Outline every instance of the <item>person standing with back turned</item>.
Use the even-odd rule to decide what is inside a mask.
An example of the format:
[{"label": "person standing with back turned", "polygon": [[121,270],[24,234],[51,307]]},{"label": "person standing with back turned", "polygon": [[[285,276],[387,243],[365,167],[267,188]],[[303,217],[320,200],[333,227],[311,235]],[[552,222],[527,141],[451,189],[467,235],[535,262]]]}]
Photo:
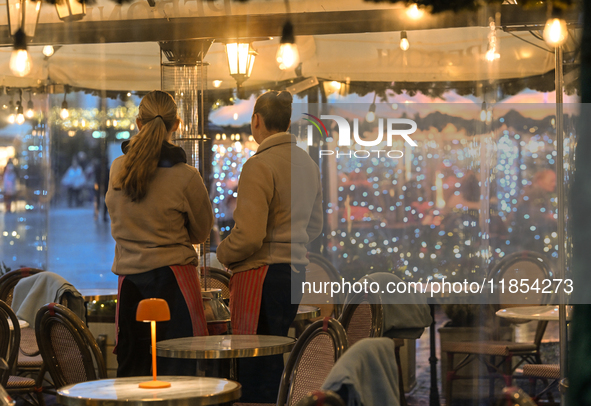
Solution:
[{"label": "person standing with back turned", "polygon": [[[240,176],[234,220],[235,224],[229,236],[220,243],[216,251],[219,261],[234,272],[230,282],[230,305],[233,334],[258,334],[286,336],[295,317],[302,294],[302,284],[305,280],[305,267],[308,263],[306,245],[320,235],[323,221],[321,184],[319,168],[306,152],[297,146],[295,136],[287,132],[290,125],[292,97],[288,92],[270,91],[260,96],[256,101],[251,121],[252,134],[259,147],[256,153],[244,165]],[[242,402],[275,403],[283,367],[283,357],[280,355],[239,360],[239,380],[243,387]]]},{"label": "person standing with back turned", "polygon": [[[169,94],[159,91],[152,91],[141,100],[137,122],[139,133],[121,146],[125,155],[114,160],[111,169],[106,203],[111,219],[111,232],[116,242],[115,255],[112,271],[119,276],[119,282],[116,323],[118,327],[117,356],[119,377],[150,375],[151,366],[150,343],[150,324],[136,321],[136,312],[139,301],[148,298],[163,298],[169,303],[171,321],[157,323],[157,340],[202,335],[208,335],[199,281],[196,268],[198,257],[192,245],[205,242],[213,225],[213,214],[207,191],[198,170],[187,164],[184,150],[170,143],[171,134],[179,127],[176,103]],[[195,375],[195,361],[162,358],[158,363],[158,372],[163,375]]]}]

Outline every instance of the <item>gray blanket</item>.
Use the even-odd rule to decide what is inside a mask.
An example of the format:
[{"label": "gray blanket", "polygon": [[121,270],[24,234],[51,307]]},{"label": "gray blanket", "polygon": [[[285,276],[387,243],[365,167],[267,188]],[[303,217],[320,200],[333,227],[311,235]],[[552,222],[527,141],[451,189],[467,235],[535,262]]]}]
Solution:
[{"label": "gray blanket", "polygon": [[321,390],[331,390],[338,393],[345,401],[348,406],[399,406],[398,370],[395,358],[395,351],[394,342],[388,338],[369,338],[361,340],[348,349],[339,359],[333,367],[322,386]]},{"label": "gray blanket", "polygon": [[41,272],[19,280],[14,289],[12,307],[18,317],[28,322],[33,329],[35,325],[35,318],[38,310],[44,305],[51,302],[60,303],[63,296],[68,295],[68,306],[81,320],[85,321],[85,314],[84,299],[74,286],[67,282],[64,278],[57,274],[50,272]]}]

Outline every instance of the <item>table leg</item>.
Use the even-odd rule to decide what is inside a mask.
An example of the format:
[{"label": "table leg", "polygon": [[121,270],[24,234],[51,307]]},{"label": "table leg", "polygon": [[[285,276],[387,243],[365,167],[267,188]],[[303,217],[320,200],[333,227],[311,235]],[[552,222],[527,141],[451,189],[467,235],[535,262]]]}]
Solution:
[{"label": "table leg", "polygon": [[439,406],[440,404],[438,388],[437,369],[437,364],[438,360],[436,356],[436,337],[435,304],[429,304],[430,308],[431,315],[433,320],[430,329],[430,358],[429,358],[431,378],[430,388],[429,405],[432,406]]}]

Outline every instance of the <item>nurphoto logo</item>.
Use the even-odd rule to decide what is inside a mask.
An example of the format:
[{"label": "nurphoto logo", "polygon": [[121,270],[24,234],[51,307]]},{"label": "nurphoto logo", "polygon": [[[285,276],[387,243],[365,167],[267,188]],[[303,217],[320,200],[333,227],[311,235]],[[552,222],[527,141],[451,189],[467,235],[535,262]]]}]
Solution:
[{"label": "nurphoto logo", "polygon": [[[401,136],[407,144],[414,147],[418,144],[410,137],[417,129],[417,123],[411,119],[399,118],[378,119],[378,130],[376,138],[372,140],[366,140],[361,138],[359,134],[359,121],[356,117],[353,121],[353,138],[356,143],[364,147],[375,147],[383,143],[385,133],[387,147],[392,147],[394,136]],[[351,127],[347,119],[337,115],[321,115],[319,118],[307,113],[303,113],[309,117],[303,119],[312,124],[307,126],[307,142],[308,146],[313,146],[313,128],[315,127],[326,138],[328,138],[328,131],[322,120],[329,119],[334,120],[338,128],[338,147],[352,147]],[[347,151],[325,149],[321,149],[318,156],[336,155],[337,158],[343,156],[361,158],[377,157],[386,156],[390,158],[397,159],[404,157],[403,151],[391,149],[385,150],[379,149]],[[411,126],[408,128],[398,128],[401,126]]]}]

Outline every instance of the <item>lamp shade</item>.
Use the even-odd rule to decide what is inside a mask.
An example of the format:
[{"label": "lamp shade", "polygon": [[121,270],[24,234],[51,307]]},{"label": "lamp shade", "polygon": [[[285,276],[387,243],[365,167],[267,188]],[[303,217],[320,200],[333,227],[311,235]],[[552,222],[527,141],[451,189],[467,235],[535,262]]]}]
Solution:
[{"label": "lamp shade", "polygon": [[35,34],[36,27],[39,17],[42,1],[28,0],[6,0],[7,12],[7,18],[11,37],[14,36],[19,28],[22,28],[27,37],[33,37]]},{"label": "lamp shade", "polygon": [[149,299],[145,299],[140,302],[137,309],[136,318],[137,321],[142,321],[146,322],[151,321],[159,322],[164,321],[170,321],[170,312],[169,307],[166,301],[162,299],[151,298]]}]

